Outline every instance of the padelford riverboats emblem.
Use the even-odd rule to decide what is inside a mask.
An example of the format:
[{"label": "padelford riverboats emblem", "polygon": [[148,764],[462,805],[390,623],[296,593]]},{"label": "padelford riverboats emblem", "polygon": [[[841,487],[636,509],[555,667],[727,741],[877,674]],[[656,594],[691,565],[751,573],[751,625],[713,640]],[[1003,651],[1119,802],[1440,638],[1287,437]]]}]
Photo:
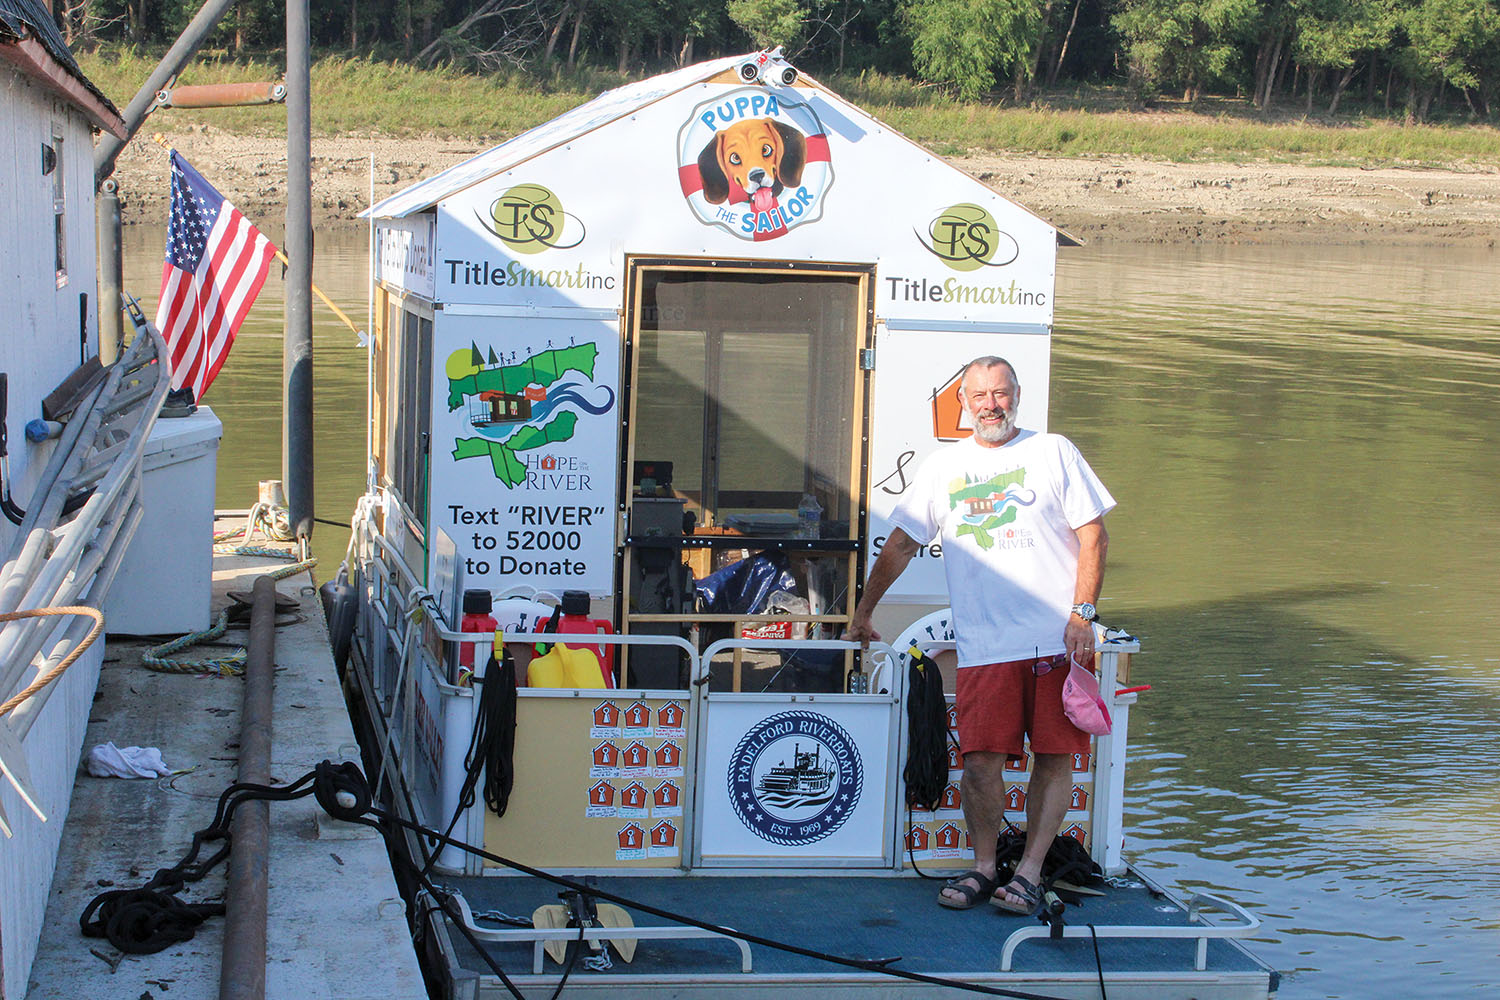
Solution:
[{"label": "padelford riverboats emblem", "polygon": [[739,742],[730,759],[728,778],[730,801],[741,822],[761,839],[788,846],[812,843],[830,835],[842,825],[858,805],[863,785],[863,765],[855,742],[845,730],[830,718],[813,712],[795,711],[780,713],[758,722]]}]

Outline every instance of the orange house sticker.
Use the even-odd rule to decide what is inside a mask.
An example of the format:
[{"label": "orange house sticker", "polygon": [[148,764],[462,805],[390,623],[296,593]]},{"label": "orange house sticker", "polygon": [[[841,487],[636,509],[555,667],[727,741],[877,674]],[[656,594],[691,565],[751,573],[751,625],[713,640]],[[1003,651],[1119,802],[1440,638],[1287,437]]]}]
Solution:
[{"label": "orange house sticker", "polygon": [[1090,769],[1092,755],[1088,752],[1072,754],[1073,763],[1072,768],[1075,773],[1087,773]]},{"label": "orange house sticker", "polygon": [[947,726],[950,731],[957,731],[957,717],[955,705],[949,704],[946,710]]},{"label": "orange house sticker", "polygon": [[676,826],[668,821],[663,821],[654,826],[651,832],[651,846],[659,848],[670,848],[676,846],[678,833]]},{"label": "orange house sticker", "polygon": [[596,746],[592,752],[592,758],[595,766],[604,767],[613,767],[618,766],[620,751],[618,747],[611,742],[606,741]]},{"label": "orange house sticker", "polygon": [[634,741],[624,750],[624,766],[632,768],[646,767],[649,756],[649,750],[642,742]]},{"label": "orange house sticker", "polygon": [[615,793],[615,787],[607,781],[600,781],[590,788],[589,795],[589,804],[597,806],[609,806],[613,804]]},{"label": "orange house sticker", "polygon": [[1088,794],[1084,789],[1077,785],[1073,785],[1071,790],[1070,807],[1071,810],[1082,810],[1087,808],[1088,798]]},{"label": "orange house sticker", "polygon": [[658,727],[677,728],[682,727],[684,714],[682,707],[677,702],[670,702],[658,708],[657,717],[657,723]]},{"label": "orange house sticker", "polygon": [[1017,759],[1008,760],[1003,769],[1013,771],[1027,771],[1029,763],[1029,753],[1024,753]]},{"label": "orange house sticker", "polygon": [[628,707],[625,711],[625,723],[626,727],[638,728],[648,726],[650,718],[650,711],[648,706],[641,702],[636,702]]},{"label": "orange house sticker", "polygon": [[958,827],[951,823],[946,823],[936,831],[936,841],[938,849],[953,849],[959,847],[960,831]]},{"label": "orange house sticker", "polygon": [[960,398],[962,369],[960,369],[940,387],[933,390],[931,401],[932,427],[934,437],[939,441],[952,442],[972,435],[972,429],[963,410]]},{"label": "orange house sticker", "polygon": [[929,849],[931,833],[926,827],[916,826],[907,831],[906,838],[906,846],[909,851],[925,851]]},{"label": "orange house sticker", "polygon": [[654,804],[657,809],[677,807],[680,800],[680,787],[674,782],[670,780],[664,780],[655,787],[652,792]]},{"label": "orange house sticker", "polygon": [[948,746],[948,766],[949,770],[956,770],[961,769],[962,765],[961,752],[959,747],[955,744],[950,743]]},{"label": "orange house sticker", "polygon": [[681,754],[681,747],[673,741],[665,741],[654,752],[655,766],[659,768],[674,768],[680,766]]},{"label": "orange house sticker", "polygon": [[637,824],[631,823],[617,831],[617,841],[619,849],[628,850],[641,848],[644,841],[644,829]]},{"label": "orange house sticker", "polygon": [[1061,831],[1061,835],[1069,837],[1086,846],[1087,832],[1083,826],[1077,823],[1074,823]]},{"label": "orange house sticker", "polygon": [[940,802],[940,808],[947,809],[957,809],[961,808],[961,796],[959,786],[955,783],[949,783],[944,790]]},{"label": "orange house sticker", "polygon": [[1026,791],[1019,785],[1011,785],[1006,789],[1005,800],[1005,809],[1015,811],[1024,810],[1026,801]]},{"label": "orange house sticker", "polygon": [[621,803],[623,807],[636,809],[644,807],[648,791],[640,783],[634,782],[621,791]]},{"label": "orange house sticker", "polygon": [[541,458],[539,464],[541,469],[545,471],[551,471],[556,469],[558,464],[558,459],[552,455],[548,455]]},{"label": "orange house sticker", "polygon": [[605,702],[597,706],[593,712],[593,722],[596,727],[608,728],[618,726],[619,722],[619,710],[613,703]]}]

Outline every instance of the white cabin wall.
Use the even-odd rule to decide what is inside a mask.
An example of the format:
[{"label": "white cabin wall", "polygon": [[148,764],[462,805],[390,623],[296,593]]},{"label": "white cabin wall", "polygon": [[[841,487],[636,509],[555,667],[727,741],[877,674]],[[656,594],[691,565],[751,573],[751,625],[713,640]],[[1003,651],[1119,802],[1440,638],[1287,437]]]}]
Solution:
[{"label": "white cabin wall", "polygon": [[[91,131],[85,117],[42,87],[5,65],[0,68],[0,215],[0,369],[9,375],[8,423],[12,497],[19,506],[29,506],[34,487],[53,450],[53,443],[28,444],[23,433],[26,422],[40,416],[41,400],[81,362],[79,292],[88,293],[89,355],[97,353],[97,285]],[[93,646],[65,675],[23,744],[48,820],[42,823],[21,801],[7,782],[0,781],[0,802],[16,835],[0,839],[0,1000],[18,1000],[26,994],[88,716],[103,655],[103,643]],[[63,136],[68,281],[58,288],[54,258],[53,177],[41,174],[42,144],[51,140],[55,123]],[[16,537],[16,527],[0,516],[0,553],[6,552]]]},{"label": "white cabin wall", "polygon": [[[0,68],[0,87],[6,112],[0,119],[0,277],[4,290],[0,297],[0,370],[10,375],[8,409],[10,488],[15,502],[24,509],[53,448],[51,442],[31,446],[23,436],[26,422],[41,415],[41,400],[81,363],[79,293],[87,293],[88,355],[97,354],[97,278],[91,128],[83,115],[30,79],[7,66]],[[68,280],[58,288],[54,262],[52,176],[41,174],[42,144],[51,140],[55,123],[64,139],[60,168],[64,173]],[[8,549],[15,527],[0,517],[0,553]]]}]

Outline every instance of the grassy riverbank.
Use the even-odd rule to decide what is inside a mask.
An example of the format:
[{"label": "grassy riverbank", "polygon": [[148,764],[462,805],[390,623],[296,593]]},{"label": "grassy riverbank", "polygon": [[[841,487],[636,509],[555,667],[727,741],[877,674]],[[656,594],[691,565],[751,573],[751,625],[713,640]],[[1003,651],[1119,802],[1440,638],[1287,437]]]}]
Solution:
[{"label": "grassy riverbank", "polygon": [[[1264,115],[1246,101],[1214,100],[1194,106],[1161,102],[1149,109],[1132,108],[1119,89],[1071,89],[1043,95],[1025,107],[959,102],[941,91],[904,79],[867,74],[822,82],[903,133],[949,157],[984,152],[1075,157],[1126,156],[1173,162],[1289,162],[1309,166],[1483,167],[1500,165],[1500,128],[1476,124],[1405,126],[1394,116],[1315,119],[1283,110]],[[329,56],[317,60],[312,70],[314,130],[321,136],[406,138],[428,136],[492,144],[545,121],[626,80],[618,74],[590,71],[540,81],[522,74],[483,77],[447,69],[420,70],[408,65]],[[284,112],[278,107],[157,112],[152,124],[163,129],[201,123],[227,132],[273,137],[284,135]],[[100,51],[80,58],[84,72],[123,108],[156,63],[156,54]],[[272,80],[282,75],[278,64],[200,58],[181,75],[182,84]]]}]

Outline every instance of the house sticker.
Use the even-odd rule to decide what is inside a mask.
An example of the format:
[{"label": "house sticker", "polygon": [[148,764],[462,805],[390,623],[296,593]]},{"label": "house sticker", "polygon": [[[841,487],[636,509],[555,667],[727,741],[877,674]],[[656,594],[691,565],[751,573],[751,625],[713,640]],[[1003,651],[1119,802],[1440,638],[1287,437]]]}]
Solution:
[{"label": "house sticker", "polygon": [[659,735],[682,736],[686,734],[683,729],[685,712],[681,704],[674,701],[663,704],[657,711],[657,727]]},{"label": "house sticker", "polygon": [[665,776],[682,776],[682,747],[674,741],[668,740],[659,745],[653,753],[655,774]]},{"label": "house sticker", "polygon": [[623,767],[627,769],[643,769],[647,767],[650,756],[650,752],[647,746],[639,741],[634,741],[623,751]]},{"label": "house sticker", "polygon": [[643,785],[638,782],[633,782],[621,791],[621,805],[635,809],[644,808],[647,795],[647,791]]},{"label": "house sticker", "polygon": [[620,714],[618,707],[610,702],[603,702],[593,710],[593,726],[600,728],[613,728],[618,727]]},{"label": "house sticker", "polygon": [[651,831],[651,844],[656,847],[675,847],[677,842],[677,827],[672,823],[664,821],[657,824]]},{"label": "house sticker", "polygon": [[957,783],[948,783],[944,789],[939,804],[939,809],[950,810],[956,810],[961,809],[961,797],[960,788]]},{"label": "house sticker", "polygon": [[1089,795],[1084,789],[1077,785],[1072,785],[1069,810],[1085,810],[1087,806]]},{"label": "house sticker", "polygon": [[592,763],[590,770],[590,777],[618,777],[620,749],[614,742],[605,741],[596,745],[591,752]]},{"label": "house sticker", "polygon": [[662,821],[652,828],[650,835],[650,847],[648,853],[650,857],[675,857],[679,855],[678,840],[678,829],[674,823],[667,821]]},{"label": "house sticker", "polygon": [[656,785],[652,791],[653,805],[654,809],[660,814],[666,809],[680,808],[680,797],[681,789],[674,781],[665,780]]},{"label": "house sticker", "polygon": [[947,748],[948,756],[948,770],[953,771],[962,769],[962,761],[960,748],[955,743],[950,743]]},{"label": "house sticker", "polygon": [[946,823],[936,831],[936,845],[939,850],[957,850],[960,846],[962,839],[960,828],[952,823]]},{"label": "house sticker", "polygon": [[1029,753],[1023,752],[1019,758],[1008,760],[1004,767],[1005,770],[1019,772],[1023,772],[1028,769],[1030,757]]},{"label": "house sticker", "polygon": [[633,729],[649,728],[651,715],[649,707],[644,702],[635,702],[625,710],[625,727]]},{"label": "house sticker", "polygon": [[589,804],[596,806],[613,806],[616,788],[609,782],[601,780],[589,789]]},{"label": "house sticker", "polygon": [[914,826],[906,832],[906,849],[914,852],[924,852],[929,850],[931,834],[928,828],[923,826]]},{"label": "house sticker", "polygon": [[1026,793],[1023,787],[1017,784],[1008,786],[1005,795],[1005,810],[1010,811],[1020,811],[1025,809]]},{"label": "house sticker", "polygon": [[1060,835],[1069,837],[1086,846],[1087,846],[1087,831],[1081,824],[1075,823],[1062,830]]},{"label": "house sticker", "polygon": [[644,858],[645,854],[644,844],[645,838],[645,832],[641,826],[633,822],[617,830],[617,841],[616,860],[638,860]]},{"label": "house sticker", "polygon": [[1072,770],[1076,773],[1087,773],[1090,771],[1092,756],[1088,751],[1083,753],[1077,753],[1072,755]]}]

